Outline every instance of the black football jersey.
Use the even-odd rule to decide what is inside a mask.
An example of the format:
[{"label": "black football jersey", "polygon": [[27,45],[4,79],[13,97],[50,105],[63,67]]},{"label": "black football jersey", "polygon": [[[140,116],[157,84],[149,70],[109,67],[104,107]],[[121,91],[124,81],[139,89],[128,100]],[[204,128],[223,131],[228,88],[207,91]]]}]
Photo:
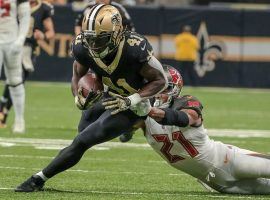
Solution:
[{"label": "black football jersey", "polygon": [[189,95],[185,95],[183,96],[179,96],[181,97],[174,98],[173,103],[171,107],[173,109],[181,110],[182,109],[191,109],[195,110],[198,114],[200,117],[202,114],[203,107],[201,103],[196,97]]},{"label": "black football jersey", "polygon": [[41,2],[43,3],[40,3],[36,6],[31,9],[31,17],[29,31],[26,38],[25,43],[26,45],[30,45],[33,49],[34,48],[37,46],[37,41],[34,39],[33,34],[36,29],[40,30],[40,31],[44,32],[43,20],[44,20],[52,16],[54,12],[53,6],[50,4],[45,2]]},{"label": "black football jersey", "polygon": [[110,90],[124,96],[127,96],[136,92],[146,83],[144,77],[139,73],[145,63],[149,61],[153,53],[152,47],[146,38],[134,32],[125,32],[123,40],[120,43],[116,55],[111,64],[107,65],[99,58],[92,58],[89,53],[88,49],[83,45],[80,33],[73,42],[72,47],[72,53],[76,61],[82,65],[95,72],[99,76],[101,77],[103,83],[108,86]]}]

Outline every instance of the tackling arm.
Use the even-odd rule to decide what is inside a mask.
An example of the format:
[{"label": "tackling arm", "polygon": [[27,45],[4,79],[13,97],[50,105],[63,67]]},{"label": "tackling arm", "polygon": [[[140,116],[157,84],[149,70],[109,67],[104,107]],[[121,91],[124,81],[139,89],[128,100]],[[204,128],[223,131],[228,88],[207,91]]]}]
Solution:
[{"label": "tackling arm", "polygon": [[161,109],[154,107],[153,107],[148,115],[159,123],[163,125],[173,125],[181,127],[187,127],[185,126],[191,125],[195,126],[201,124],[202,120],[201,118],[195,110],[189,109],[184,109],[180,110],[180,111],[169,108]]}]

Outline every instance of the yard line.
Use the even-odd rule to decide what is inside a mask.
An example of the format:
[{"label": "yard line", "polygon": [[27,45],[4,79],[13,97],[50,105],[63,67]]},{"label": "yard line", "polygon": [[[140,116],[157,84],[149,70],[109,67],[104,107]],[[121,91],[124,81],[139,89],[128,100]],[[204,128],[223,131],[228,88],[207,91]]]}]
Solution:
[{"label": "yard line", "polygon": [[[187,174],[185,174],[181,172],[174,174],[176,173],[170,173],[166,174],[162,173],[148,173],[144,172],[128,171],[117,171],[99,170],[93,170],[75,169],[70,169],[65,171],[73,172],[88,173],[92,173],[97,174],[95,173],[112,174],[125,174],[140,175],[155,175],[162,176],[160,175],[178,176],[190,176]],[[18,170],[29,170],[36,171],[41,170],[38,168],[34,168],[16,167],[4,166],[0,166],[0,169]]]},{"label": "yard line", "polygon": [[[136,196],[141,196],[155,194],[153,195],[164,196],[170,196],[189,197],[204,197],[213,198],[232,199],[252,199],[256,196],[250,196],[242,195],[244,196],[226,195],[222,195],[218,193],[215,194],[217,195],[211,194],[198,195],[196,194],[182,194],[180,190],[179,193],[167,193],[149,192],[130,192],[112,191],[105,191],[91,190],[87,191],[75,190],[59,190],[51,188],[45,188],[45,192],[55,191],[64,192],[68,192],[77,193],[75,192],[82,193],[103,194],[123,195]],[[14,188],[10,188],[0,187],[0,190],[14,190]]]},{"label": "yard line", "polygon": [[[0,157],[5,158],[13,158],[30,159],[48,159],[50,160],[54,158],[54,156],[39,156],[27,155],[5,154],[0,154]],[[90,161],[103,161],[108,162],[106,161],[115,162],[130,162],[130,160],[126,159],[118,159],[106,158],[106,160],[103,159],[105,158],[91,158],[86,156],[82,159]],[[143,162],[154,163],[163,164],[167,164],[167,162],[163,160],[146,160],[148,161],[132,160],[135,162]]]},{"label": "yard line", "polygon": [[[31,145],[37,147],[35,148],[43,149],[47,149],[51,147],[51,149],[60,149],[68,145],[72,142],[71,140],[59,139],[49,139],[27,138],[10,138],[0,137],[0,145],[5,147],[14,146],[14,145],[19,146],[27,146]],[[243,130],[221,129],[209,129],[208,132],[210,136],[229,137],[239,138],[248,137],[258,137],[269,138],[270,136],[270,130]],[[111,148],[133,148],[146,149],[150,149],[150,148],[149,144],[143,143],[134,143],[128,142],[130,143],[110,142],[105,142],[107,143],[100,144],[93,147],[93,149],[100,150],[107,150]]]}]

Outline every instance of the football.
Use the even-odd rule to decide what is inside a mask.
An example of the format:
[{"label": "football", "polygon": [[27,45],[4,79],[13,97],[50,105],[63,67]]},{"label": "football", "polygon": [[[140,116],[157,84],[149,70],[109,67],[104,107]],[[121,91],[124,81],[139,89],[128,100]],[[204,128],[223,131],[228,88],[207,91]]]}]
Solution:
[{"label": "football", "polygon": [[97,92],[102,92],[104,88],[103,89],[103,85],[101,81],[99,81],[94,73],[88,73],[82,77],[79,81],[78,84],[78,88],[82,88],[82,94],[84,97],[88,97],[87,96],[90,91]]}]

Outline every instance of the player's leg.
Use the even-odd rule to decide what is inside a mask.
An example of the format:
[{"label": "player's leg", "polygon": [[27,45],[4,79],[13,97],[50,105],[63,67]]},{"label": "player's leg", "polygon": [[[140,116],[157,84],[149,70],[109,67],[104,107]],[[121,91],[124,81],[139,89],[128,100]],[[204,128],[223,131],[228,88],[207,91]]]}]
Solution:
[{"label": "player's leg", "polygon": [[120,135],[125,131],[129,130],[136,121],[138,117],[134,115],[136,114],[131,114],[131,111],[125,111],[113,116],[110,113],[110,111],[105,111],[98,119],[87,127],[76,137],[71,145],[60,152],[56,158],[42,171],[44,175],[48,178],[52,177],[58,173],[67,169],[75,165],[80,159],[86,150],[95,145],[101,143],[108,141]]},{"label": "player's leg", "polygon": [[[4,112],[4,106],[6,102],[5,99],[4,100],[1,96],[0,101],[0,128],[4,128],[5,126],[6,125],[2,123],[2,122],[5,117],[3,110]],[[2,67],[4,62],[4,58],[3,49],[2,51],[3,47],[4,46],[0,45],[0,76],[1,78]]]},{"label": "player's leg", "polygon": [[263,195],[269,195],[270,193],[270,179],[260,178],[258,179],[245,179],[233,182],[227,187],[220,190],[221,193],[232,194],[236,194]]},{"label": "player's leg", "polygon": [[223,177],[226,182],[225,184],[220,184],[225,187],[220,188],[219,192],[225,193],[244,194],[270,194],[270,180],[265,178],[270,178],[270,171],[269,167],[270,165],[270,161],[269,156],[261,154],[251,151],[243,149],[233,146],[229,146],[227,161],[228,165],[227,167],[225,163],[221,169],[228,173],[223,176],[218,175],[217,178]]},{"label": "player's leg", "polygon": [[83,131],[87,126],[97,120],[103,112],[105,112],[104,106],[102,106],[102,101],[100,101],[95,104],[95,105],[84,111],[82,111],[82,113],[80,121],[78,127],[78,131],[79,133]]},{"label": "player's leg", "polygon": [[132,129],[130,129],[132,130],[128,132],[123,134],[119,137],[119,140],[124,143],[130,141],[133,137],[133,136],[137,130],[141,128],[144,134],[145,134],[145,127],[144,120],[141,120],[139,121],[133,125]]},{"label": "player's leg", "polygon": [[253,178],[270,178],[270,156],[251,151],[243,149],[237,148],[239,147],[234,147],[235,156],[233,161],[232,170],[233,175],[238,179]]},{"label": "player's leg", "polygon": [[72,144],[60,151],[60,152],[51,163],[40,172],[33,176],[17,187],[15,191],[22,192],[31,192],[42,188],[44,183],[47,179],[52,177],[59,173],[68,169],[78,163],[85,151],[94,145],[108,141],[120,135],[124,132],[128,131],[132,126],[139,118],[133,112],[128,110],[115,115],[111,115],[110,111],[103,112],[99,118],[81,131],[76,137],[73,141]]},{"label": "player's leg", "polygon": [[12,101],[11,99],[8,85],[5,85],[2,97],[0,99],[0,128],[2,128],[6,127],[6,123],[8,115],[9,112],[12,106]]},{"label": "player's leg", "polygon": [[13,130],[13,132],[18,133],[23,133],[25,130],[24,113],[25,95],[25,91],[22,78],[22,70],[21,57],[21,53],[16,53],[10,54],[10,53],[8,48],[5,52],[5,73],[7,81],[7,83],[9,86],[9,90],[10,94],[14,107],[15,116],[15,120]]}]

